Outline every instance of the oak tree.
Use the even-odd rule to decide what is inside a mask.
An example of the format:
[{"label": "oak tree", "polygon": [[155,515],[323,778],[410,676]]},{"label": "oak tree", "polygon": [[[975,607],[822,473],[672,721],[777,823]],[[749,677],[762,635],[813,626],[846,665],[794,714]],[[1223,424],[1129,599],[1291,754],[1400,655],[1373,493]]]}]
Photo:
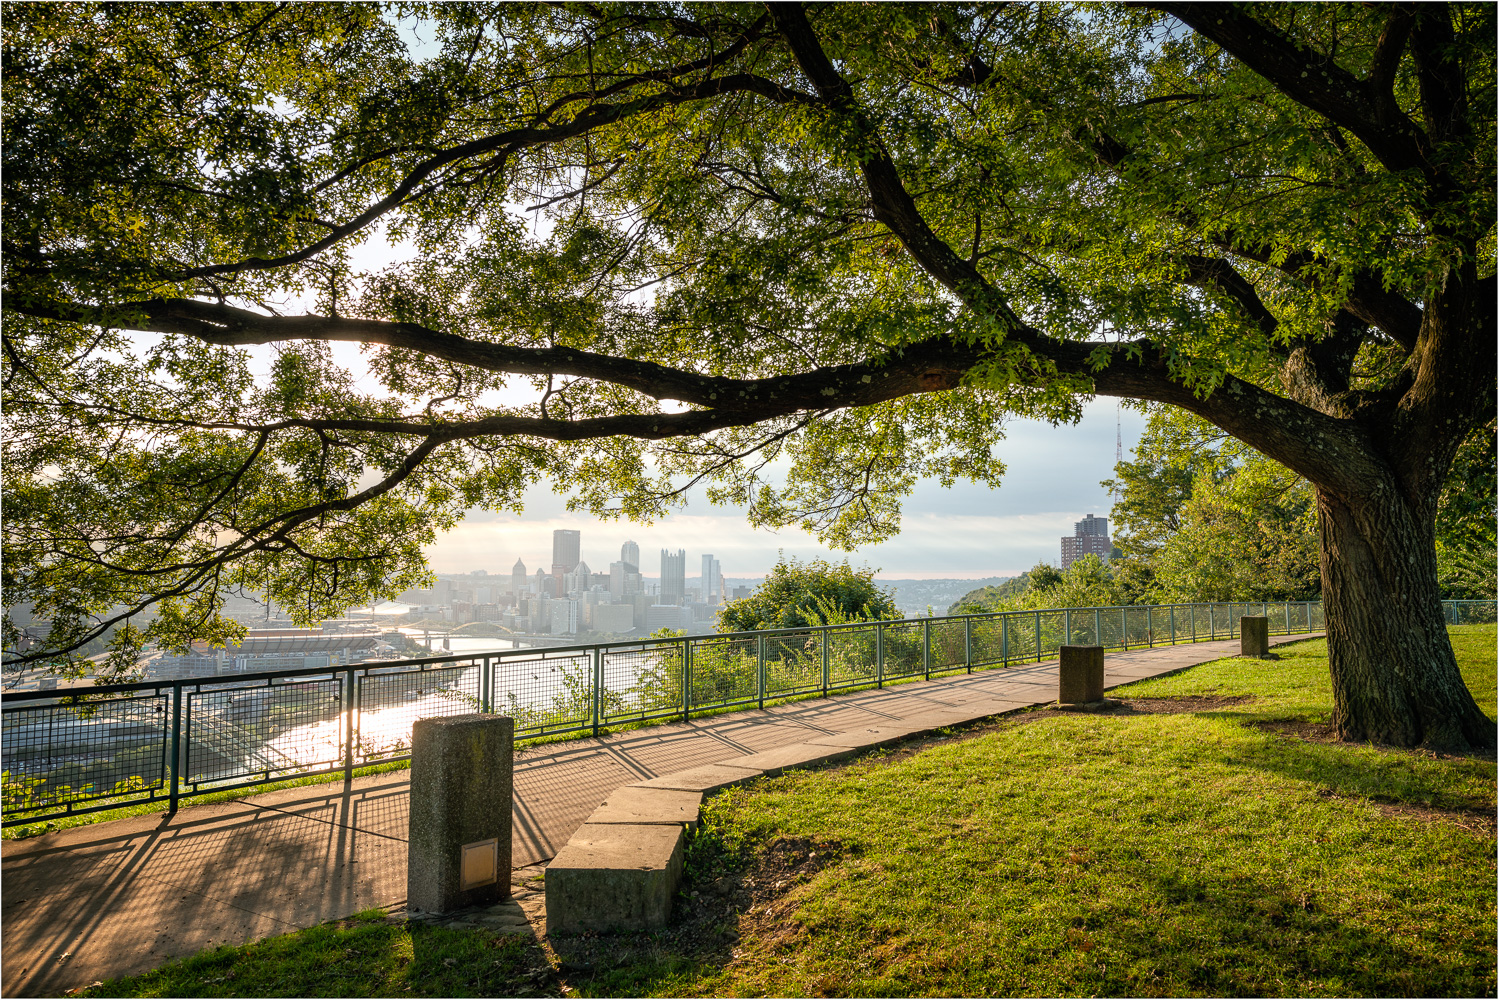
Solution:
[{"label": "oak tree", "polygon": [[[1406,745],[1493,745],[1495,730],[1462,685],[1442,621],[1434,539],[1437,494],[1460,443],[1494,412],[1494,7],[1484,4],[805,5],[695,4],[12,4],[4,8],[5,601],[33,603],[53,637],[26,656],[56,656],[149,605],[162,640],[228,633],[216,610],[225,588],[248,586],[313,619],[421,579],[421,545],[474,505],[514,508],[526,483],[546,480],[592,512],[655,517],[696,480],[761,523],[802,523],[845,548],[897,531],[900,499],[920,475],[996,480],[1002,415],[1072,419],[1090,394],[1149,400],[1192,412],[1309,480],[1315,489],[1338,733]],[[400,264],[365,267],[358,250],[385,240],[409,248]],[[359,365],[341,364],[338,344],[360,344]]]}]

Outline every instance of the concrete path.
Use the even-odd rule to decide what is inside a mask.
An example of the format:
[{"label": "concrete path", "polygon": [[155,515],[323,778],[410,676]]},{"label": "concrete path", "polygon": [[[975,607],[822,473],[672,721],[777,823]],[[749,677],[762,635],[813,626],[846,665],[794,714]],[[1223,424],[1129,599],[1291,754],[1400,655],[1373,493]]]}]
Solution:
[{"label": "concrete path", "polygon": [[[263,794],[236,801],[185,808],[172,817],[156,814],[68,829],[25,841],[4,841],[0,863],[0,995],[49,996],[108,977],[136,973],[218,943],[241,943],[405,901],[408,772],[403,772]],[[546,746],[518,755],[515,771],[513,864],[518,868],[550,859],[610,792],[630,782],[837,733],[971,702],[1001,700],[1021,709],[1057,698],[1057,666],[1054,660],[747,711]],[[1105,684],[1110,687],[1238,653],[1237,639],[1108,654]],[[1274,644],[1303,637],[1273,637]]]}]

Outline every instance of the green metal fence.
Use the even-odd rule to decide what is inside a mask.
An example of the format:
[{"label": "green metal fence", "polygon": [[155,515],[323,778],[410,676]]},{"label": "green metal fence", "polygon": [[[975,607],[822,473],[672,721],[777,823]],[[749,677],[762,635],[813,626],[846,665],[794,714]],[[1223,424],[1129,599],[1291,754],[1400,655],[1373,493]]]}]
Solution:
[{"label": "green metal fence", "polygon": [[[1098,644],[1114,650],[1235,637],[1241,615],[1266,615],[1273,634],[1291,634],[1321,629],[1323,610],[1318,602],[1255,602],[1047,610],[982,614],[478,653],[313,669],[169,680],[62,691],[5,693],[0,709],[5,826],[157,800],[175,808],[179,797],[212,790],[254,787],[301,776],[344,773],[372,764],[407,759],[412,725],[419,718],[490,710],[514,717],[517,740],[560,734],[593,734],[621,724],[680,719],[741,707],[1046,660],[1064,644]],[[1495,602],[1444,602],[1449,623],[1495,621]]]}]

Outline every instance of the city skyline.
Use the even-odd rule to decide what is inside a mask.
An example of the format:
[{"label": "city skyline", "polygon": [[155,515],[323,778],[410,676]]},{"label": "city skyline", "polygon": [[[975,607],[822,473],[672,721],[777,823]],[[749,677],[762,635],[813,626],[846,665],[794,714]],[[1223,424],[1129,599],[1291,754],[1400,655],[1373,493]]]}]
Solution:
[{"label": "city skyline", "polygon": [[[480,568],[492,573],[522,559],[528,567],[550,566],[553,530],[581,530],[581,558],[600,572],[619,559],[623,542],[634,542],[638,552],[684,549],[692,559],[713,553],[727,578],[764,578],[782,554],[805,561],[819,557],[873,567],[881,579],[973,579],[1019,575],[1039,562],[1058,563],[1057,540],[1088,514],[1109,518],[1113,503],[1100,481],[1113,475],[1117,411],[1113,400],[1095,400],[1086,405],[1080,424],[1054,427],[1041,421],[1012,420],[996,453],[1009,467],[998,491],[962,481],[947,491],[931,480],[921,480],[906,503],[901,533],[888,541],[849,553],[831,551],[797,528],[776,532],[748,527],[743,510],[712,507],[695,491],[684,510],[654,524],[604,520],[565,510],[565,500],[538,486],[526,492],[524,515],[478,511],[426,549],[434,572],[460,575]],[[1122,414],[1122,435],[1127,456],[1144,427],[1144,415],[1127,408]],[[656,565],[640,565],[642,574],[655,578]]]}]

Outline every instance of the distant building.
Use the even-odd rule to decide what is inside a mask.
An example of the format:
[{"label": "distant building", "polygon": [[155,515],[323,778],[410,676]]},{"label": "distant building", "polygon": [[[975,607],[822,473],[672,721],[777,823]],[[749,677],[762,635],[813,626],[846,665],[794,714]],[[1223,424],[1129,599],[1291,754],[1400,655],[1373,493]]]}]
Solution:
[{"label": "distant building", "polygon": [[594,631],[613,633],[627,632],[635,628],[634,615],[635,610],[632,604],[601,604],[593,607],[592,612],[591,626]]},{"label": "distant building", "polygon": [[662,628],[683,629],[690,629],[694,620],[692,608],[672,605],[655,605],[648,608],[646,618],[646,626],[652,631]]},{"label": "distant building", "polygon": [[1074,536],[1061,538],[1061,565],[1064,570],[1078,559],[1090,554],[1096,555],[1103,560],[1107,560],[1112,549],[1112,545],[1108,532],[1108,519],[1088,514],[1083,520],[1075,523]]},{"label": "distant building", "polygon": [[639,546],[632,541],[626,541],[621,548],[621,561],[625,566],[627,573],[640,573],[640,559]]},{"label": "distant building", "polygon": [[528,576],[524,562],[518,558],[512,570],[512,586],[514,594],[519,595],[523,594],[527,590]]},{"label": "distant building", "polygon": [[553,560],[554,572],[556,567],[560,566],[563,572],[570,572],[574,570],[580,561],[580,531],[568,529],[558,529],[553,531]]},{"label": "distant building", "polygon": [[680,550],[674,555],[664,548],[661,552],[660,605],[681,605],[685,598],[685,550]]},{"label": "distant building", "polygon": [[580,602],[569,600],[554,600],[549,603],[550,620],[550,631],[552,635],[574,634],[579,630],[581,609]]}]

